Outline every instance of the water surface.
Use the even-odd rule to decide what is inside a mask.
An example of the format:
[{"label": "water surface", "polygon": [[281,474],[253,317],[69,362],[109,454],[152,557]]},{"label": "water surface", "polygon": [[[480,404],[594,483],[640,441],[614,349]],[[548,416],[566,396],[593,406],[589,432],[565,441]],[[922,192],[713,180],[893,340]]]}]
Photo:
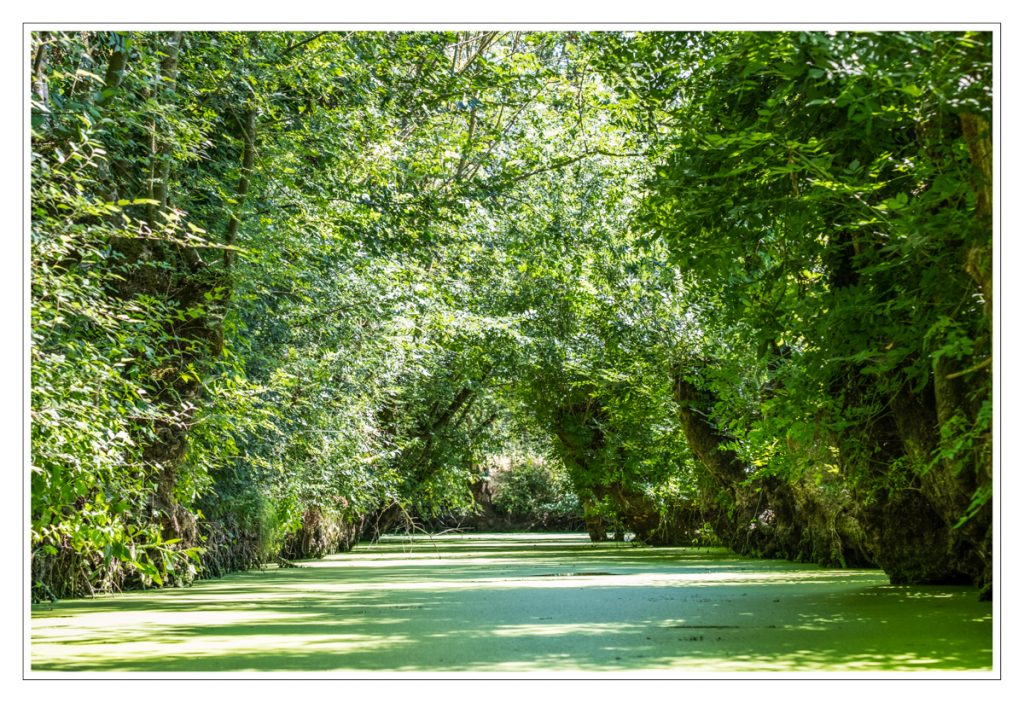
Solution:
[{"label": "water surface", "polygon": [[292,568],[241,573],[179,589],[149,591],[33,606],[31,657],[33,670],[115,672],[515,672],[560,673],[584,672],[685,674],[747,672],[990,670],[992,666],[992,608],[972,588],[891,586],[879,570],[831,569],[776,560],[749,560],[723,550],[647,548],[623,544],[590,544],[585,535],[522,534],[395,538]]}]

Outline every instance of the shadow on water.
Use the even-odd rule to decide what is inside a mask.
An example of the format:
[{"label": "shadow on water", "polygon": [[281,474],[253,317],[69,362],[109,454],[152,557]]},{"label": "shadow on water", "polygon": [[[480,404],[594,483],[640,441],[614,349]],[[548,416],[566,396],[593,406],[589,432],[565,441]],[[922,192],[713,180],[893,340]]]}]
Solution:
[{"label": "shadow on water", "polygon": [[32,666],[38,671],[611,671],[661,670],[698,671],[768,671],[989,670],[992,664],[991,604],[979,603],[973,590],[961,588],[889,586],[881,571],[833,570],[779,561],[752,561],[719,551],[635,548],[628,545],[591,545],[578,536],[549,537],[496,535],[383,543],[288,569],[237,574],[182,590],[154,591],[59,603],[33,609]]}]

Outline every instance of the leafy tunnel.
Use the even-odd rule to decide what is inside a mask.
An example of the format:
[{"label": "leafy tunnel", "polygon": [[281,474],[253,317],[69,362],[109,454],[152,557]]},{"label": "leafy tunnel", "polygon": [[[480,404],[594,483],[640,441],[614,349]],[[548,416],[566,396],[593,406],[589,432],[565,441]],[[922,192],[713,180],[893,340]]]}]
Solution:
[{"label": "leafy tunnel", "polygon": [[35,31],[31,37],[31,580],[34,600],[192,581],[266,563],[336,553],[396,529],[442,530],[511,520],[661,546],[718,545],[748,556],[882,568],[893,584],[973,584],[985,598],[992,593],[992,34],[987,32],[99,31]]}]

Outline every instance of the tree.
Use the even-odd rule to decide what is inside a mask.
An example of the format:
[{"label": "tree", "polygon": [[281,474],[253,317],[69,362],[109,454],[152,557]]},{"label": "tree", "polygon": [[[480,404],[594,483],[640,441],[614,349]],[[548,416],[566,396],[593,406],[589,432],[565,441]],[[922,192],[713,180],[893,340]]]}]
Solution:
[{"label": "tree", "polygon": [[855,498],[871,556],[898,582],[970,578],[980,585],[990,584],[990,427],[991,411],[989,283],[991,235],[986,137],[990,110],[991,36],[975,33],[746,33],[651,35],[625,49],[613,43],[608,59],[613,71],[630,51],[663,57],[663,71],[639,79],[629,66],[617,71],[624,91],[662,120],[651,151],[665,153],[639,217],[644,228],[665,238],[698,303],[702,338],[693,358],[706,360],[695,387],[711,392],[715,431],[754,481],[778,477],[791,483],[816,470],[837,471]]}]

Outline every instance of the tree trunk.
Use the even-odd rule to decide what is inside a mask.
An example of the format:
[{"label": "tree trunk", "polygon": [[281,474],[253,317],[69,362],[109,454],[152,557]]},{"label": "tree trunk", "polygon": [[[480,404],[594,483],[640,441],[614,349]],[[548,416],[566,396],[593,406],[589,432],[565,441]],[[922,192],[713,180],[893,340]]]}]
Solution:
[{"label": "tree trunk", "polygon": [[[154,202],[147,207],[147,216],[151,229],[158,229],[160,217],[167,208],[172,159],[169,151],[172,145],[173,135],[162,133],[155,121],[152,125],[152,137],[149,192],[149,198]],[[175,90],[178,71],[178,56],[182,39],[182,32],[173,32],[169,37],[163,50],[165,55],[160,64],[160,71],[156,78],[159,87],[155,94],[160,102],[173,102],[175,95]]]},{"label": "tree trunk", "polygon": [[[241,223],[242,214],[249,189],[255,158],[255,146],[256,112],[254,106],[248,105],[244,111],[240,124],[243,142],[242,159],[241,169],[235,197],[237,204],[230,217],[227,230],[225,234],[225,244],[231,248],[235,245]],[[223,252],[224,269],[230,269],[233,261],[234,254],[233,250],[228,249]]]},{"label": "tree trunk", "polygon": [[36,36],[37,47],[34,55],[32,68],[33,78],[33,89],[40,104],[47,108],[49,107],[49,87],[46,75],[49,47],[49,32],[38,32]]},{"label": "tree trunk", "polygon": [[101,108],[107,107],[114,99],[122,82],[128,59],[128,54],[126,50],[122,49],[115,49],[109,58],[104,80],[104,86],[98,99],[96,104]]},{"label": "tree trunk", "polygon": [[802,478],[790,481],[771,476],[753,477],[734,452],[723,447],[732,439],[716,427],[710,417],[714,402],[713,397],[686,376],[681,364],[673,371],[674,393],[680,409],[680,417],[689,446],[706,472],[701,509],[702,520],[710,523],[716,535],[726,546],[740,553],[772,558],[783,558],[840,566],[871,565],[863,529],[854,515],[853,506],[848,495],[824,482],[820,486]]}]

